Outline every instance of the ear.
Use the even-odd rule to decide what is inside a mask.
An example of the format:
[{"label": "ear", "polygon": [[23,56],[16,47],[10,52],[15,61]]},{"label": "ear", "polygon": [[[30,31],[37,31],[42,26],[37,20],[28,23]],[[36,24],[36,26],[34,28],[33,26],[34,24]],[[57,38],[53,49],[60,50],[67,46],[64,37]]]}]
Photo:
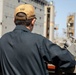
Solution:
[{"label": "ear", "polygon": [[34,25],[36,20],[37,19],[33,19],[32,21],[32,25]]}]

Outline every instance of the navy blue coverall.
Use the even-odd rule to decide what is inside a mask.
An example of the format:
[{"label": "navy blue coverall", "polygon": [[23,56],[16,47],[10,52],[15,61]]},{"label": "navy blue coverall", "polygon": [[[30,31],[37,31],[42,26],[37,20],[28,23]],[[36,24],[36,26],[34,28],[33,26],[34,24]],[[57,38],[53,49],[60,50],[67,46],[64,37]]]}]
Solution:
[{"label": "navy blue coverall", "polygon": [[0,63],[3,75],[48,75],[48,71],[47,71],[45,62],[55,64],[53,65],[57,66],[62,69],[71,68],[75,66],[75,61],[73,55],[67,50],[63,49],[57,45],[53,43],[46,38],[38,34],[32,33],[24,26],[22,25],[17,25],[15,29],[11,32],[4,34],[0,40]]}]

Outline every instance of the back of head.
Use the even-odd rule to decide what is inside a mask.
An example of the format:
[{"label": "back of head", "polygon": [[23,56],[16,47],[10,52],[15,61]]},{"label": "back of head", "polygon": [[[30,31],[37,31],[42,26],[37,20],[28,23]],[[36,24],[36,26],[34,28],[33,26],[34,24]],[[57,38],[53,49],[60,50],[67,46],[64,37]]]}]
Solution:
[{"label": "back of head", "polygon": [[23,5],[19,5],[15,10],[14,17],[15,19],[15,23],[16,25],[22,23],[20,24],[25,23],[25,21],[32,19],[35,17],[35,11],[33,6],[29,4],[21,4]]}]

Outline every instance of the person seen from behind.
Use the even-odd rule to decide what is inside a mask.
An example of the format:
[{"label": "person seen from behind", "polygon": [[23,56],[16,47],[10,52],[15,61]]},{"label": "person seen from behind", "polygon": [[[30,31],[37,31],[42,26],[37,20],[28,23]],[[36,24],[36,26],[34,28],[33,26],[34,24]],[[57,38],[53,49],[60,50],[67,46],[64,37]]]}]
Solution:
[{"label": "person seen from behind", "polygon": [[0,64],[2,72],[2,75],[49,75],[46,65],[46,63],[50,63],[55,65],[58,69],[60,69],[64,71],[71,70],[72,73],[74,70],[75,65],[75,61],[74,57],[68,50],[64,49],[53,43],[46,38],[39,34],[34,33],[30,32],[33,30],[36,20],[35,10],[33,6],[29,4],[22,4],[18,6],[15,10],[14,18],[14,22],[16,26],[14,30],[3,35],[0,40]]}]

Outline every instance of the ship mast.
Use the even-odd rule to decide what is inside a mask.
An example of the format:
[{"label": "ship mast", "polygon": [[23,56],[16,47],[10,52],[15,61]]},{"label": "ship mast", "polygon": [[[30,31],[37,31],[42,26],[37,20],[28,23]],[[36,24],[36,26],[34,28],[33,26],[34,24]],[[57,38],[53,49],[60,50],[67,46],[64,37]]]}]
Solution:
[{"label": "ship mast", "polygon": [[54,15],[55,17],[54,13],[54,9],[53,0],[50,4],[44,7],[44,16],[45,14],[44,19],[44,36],[50,40],[51,41],[55,40],[54,39]]}]

